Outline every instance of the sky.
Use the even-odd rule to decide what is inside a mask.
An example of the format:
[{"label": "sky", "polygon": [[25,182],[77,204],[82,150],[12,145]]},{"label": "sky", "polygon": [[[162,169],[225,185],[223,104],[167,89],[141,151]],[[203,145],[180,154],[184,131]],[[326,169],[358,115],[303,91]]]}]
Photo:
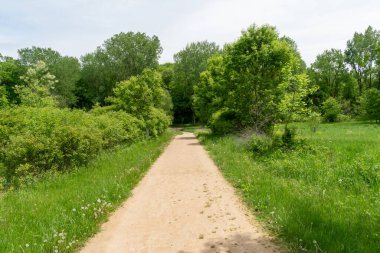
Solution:
[{"label": "sky", "polygon": [[376,0],[268,0],[155,0],[64,0],[60,1],[44,0],[0,0],[0,54],[8,56],[17,57],[17,49],[34,46],[49,47],[65,55],[79,57],[94,50],[114,34],[122,32],[143,32],[150,36],[155,35],[159,37],[163,50],[160,60],[161,63],[172,62],[174,54],[186,47],[187,43],[206,40],[217,43],[222,46],[237,40],[243,30],[253,24],[259,25],[268,24],[276,26],[281,36],[285,35],[292,38],[297,44],[303,58],[308,65],[314,61],[317,55],[328,49],[335,48],[344,50],[348,39],[352,39],[354,32],[364,32],[369,25],[373,26],[376,30],[380,30],[380,1]]}]

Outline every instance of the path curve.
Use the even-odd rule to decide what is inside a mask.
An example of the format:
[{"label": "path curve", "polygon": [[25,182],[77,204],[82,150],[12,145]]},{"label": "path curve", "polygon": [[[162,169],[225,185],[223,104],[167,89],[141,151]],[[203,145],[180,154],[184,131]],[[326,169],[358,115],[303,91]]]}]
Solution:
[{"label": "path curve", "polygon": [[249,253],[254,252],[267,253],[280,252],[279,248],[273,243],[271,238],[263,231],[250,214],[242,205],[238,197],[234,194],[234,190],[223,177],[206,152],[192,133],[184,133],[175,137],[139,184],[133,191],[133,195],[116,211],[102,227],[101,232],[92,237],[81,251],[83,253],[119,253],[123,252],[134,253],[179,253],[202,252],[207,253],[216,252]]}]

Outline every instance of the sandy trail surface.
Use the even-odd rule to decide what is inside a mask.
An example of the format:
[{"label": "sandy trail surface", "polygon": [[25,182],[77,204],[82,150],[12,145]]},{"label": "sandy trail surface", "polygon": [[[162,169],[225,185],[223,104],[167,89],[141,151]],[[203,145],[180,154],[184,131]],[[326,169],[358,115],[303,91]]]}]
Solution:
[{"label": "sandy trail surface", "polygon": [[116,211],[102,227],[101,231],[88,241],[81,253],[95,253],[102,252],[117,253],[121,252],[136,253],[150,252],[154,253],[225,252],[237,253],[266,252],[280,252],[279,248],[272,242],[272,238],[263,231],[235,194],[233,189],[223,177],[206,152],[192,133],[185,133],[175,137],[139,184],[133,191],[133,195]]}]

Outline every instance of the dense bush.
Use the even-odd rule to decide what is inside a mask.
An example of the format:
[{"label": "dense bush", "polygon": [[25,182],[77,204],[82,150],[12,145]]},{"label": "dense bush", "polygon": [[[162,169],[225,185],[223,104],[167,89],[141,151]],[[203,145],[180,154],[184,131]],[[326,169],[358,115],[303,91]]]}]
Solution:
[{"label": "dense bush", "polygon": [[249,143],[249,149],[256,154],[263,154],[271,150],[272,148],[273,143],[272,138],[266,135],[253,134],[250,138]]},{"label": "dense bush", "polygon": [[250,136],[249,140],[246,146],[248,150],[252,152],[256,155],[265,155],[271,152],[278,150],[292,150],[300,148],[305,148],[306,144],[304,140],[298,137],[295,129],[287,126],[283,131],[277,131],[270,135],[254,133]]},{"label": "dense bush", "polygon": [[378,122],[380,122],[380,90],[373,88],[364,92],[363,96],[361,97],[360,102],[361,109],[363,116],[367,118],[367,119],[374,120]]},{"label": "dense bush", "polygon": [[214,134],[221,135],[226,134],[231,132],[236,129],[236,122],[235,117],[236,117],[234,112],[229,110],[225,108],[219,110],[212,114],[212,115],[210,119],[209,125]]},{"label": "dense bush", "polygon": [[341,114],[341,107],[338,101],[332,97],[330,97],[324,102],[323,103],[323,117],[326,122],[336,122],[338,119],[338,115]]},{"label": "dense bush", "polygon": [[[144,137],[146,126],[144,122],[124,112],[111,111],[102,113],[93,112],[87,113],[80,110],[59,109],[50,107],[44,108],[18,107],[1,111],[0,124],[0,177],[5,178],[6,184],[11,185],[19,185],[26,178],[48,171],[63,171],[75,166],[85,164],[102,149],[113,147],[118,144],[131,142]],[[162,133],[167,124],[160,125],[161,118],[156,115],[147,124],[154,124],[155,135]]]}]

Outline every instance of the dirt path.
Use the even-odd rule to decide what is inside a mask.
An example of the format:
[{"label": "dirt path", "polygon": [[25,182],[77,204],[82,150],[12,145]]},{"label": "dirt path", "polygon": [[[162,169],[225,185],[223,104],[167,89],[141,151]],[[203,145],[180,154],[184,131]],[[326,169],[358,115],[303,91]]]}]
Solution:
[{"label": "dirt path", "polygon": [[270,237],[264,233],[241,204],[232,187],[226,182],[213,162],[193,134],[185,132],[174,139],[133,192],[133,196],[128,199],[110,218],[102,227],[102,231],[92,238],[82,250],[81,253],[94,253],[101,252],[118,253],[122,252],[135,253],[150,252],[154,253],[217,252],[247,253],[256,252],[281,252],[272,242]]}]

